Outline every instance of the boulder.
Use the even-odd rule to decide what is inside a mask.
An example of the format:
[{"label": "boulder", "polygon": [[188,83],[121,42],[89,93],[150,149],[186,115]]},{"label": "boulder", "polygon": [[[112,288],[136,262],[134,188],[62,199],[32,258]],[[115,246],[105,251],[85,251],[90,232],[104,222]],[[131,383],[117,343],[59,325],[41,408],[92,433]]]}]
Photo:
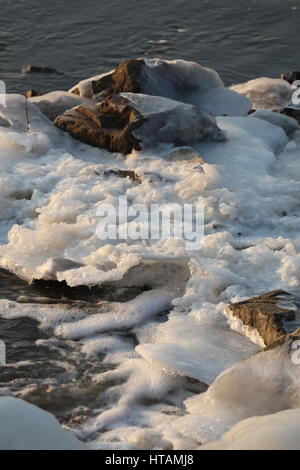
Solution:
[{"label": "boulder", "polygon": [[178,145],[186,145],[200,141],[208,136],[216,141],[224,141],[224,135],[218,127],[214,118],[206,113],[199,111],[196,107],[164,98],[139,94],[125,93],[118,95],[112,95],[104,99],[100,103],[77,106],[55,119],[54,124],[64,131],[69,132],[72,137],[88,144],[114,152],[127,153],[161,143],[168,143]]},{"label": "boulder", "polygon": [[268,346],[282,336],[291,332],[300,326],[300,319],[297,314],[297,310],[292,302],[293,298],[291,295],[283,291],[278,290],[263,294],[257,297],[251,298],[241,302],[231,304],[228,308],[230,313],[235,317],[239,318],[245,325],[256,329],[263,340],[266,346]]},{"label": "boulder", "polygon": [[247,98],[227,89],[217,72],[211,69],[203,67],[196,63],[182,60],[138,59],[130,59],[123,61],[114,71],[82,81],[69,91],[88,98],[92,98],[125,92],[160,96],[193,105],[216,116],[225,114],[232,115],[246,115],[251,107],[251,103]]}]

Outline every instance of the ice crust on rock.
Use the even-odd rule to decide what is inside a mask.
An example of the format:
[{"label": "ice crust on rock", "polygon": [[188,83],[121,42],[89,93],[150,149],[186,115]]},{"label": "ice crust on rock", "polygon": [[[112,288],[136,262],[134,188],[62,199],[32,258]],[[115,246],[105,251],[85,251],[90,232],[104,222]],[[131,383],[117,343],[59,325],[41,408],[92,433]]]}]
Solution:
[{"label": "ice crust on rock", "polygon": [[69,91],[91,99],[97,96],[106,96],[112,93],[131,92],[164,97],[181,102],[194,105],[200,109],[216,116],[225,114],[230,115],[246,115],[252,106],[249,99],[241,96],[233,91],[226,88],[222,80],[216,71],[193,62],[179,59],[175,60],[147,59],[130,59],[123,62],[113,71],[82,81]]}]

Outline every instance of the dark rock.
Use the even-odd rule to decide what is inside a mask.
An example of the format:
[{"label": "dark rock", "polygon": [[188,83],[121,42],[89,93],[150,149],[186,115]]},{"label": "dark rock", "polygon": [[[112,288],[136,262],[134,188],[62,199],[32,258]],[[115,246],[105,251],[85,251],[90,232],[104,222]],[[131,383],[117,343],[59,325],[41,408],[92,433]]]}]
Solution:
[{"label": "dark rock", "polygon": [[287,107],[283,109],[282,114],[284,114],[288,116],[294,118],[300,125],[300,107],[299,109],[290,107]]},{"label": "dark rock", "polygon": [[122,62],[111,74],[105,75],[98,80],[92,82],[93,91],[95,95],[101,93],[105,96],[112,94],[117,94],[122,92],[143,93],[142,85],[140,79],[140,78],[145,67],[145,63],[143,59],[129,59]]},{"label": "dark rock", "polygon": [[30,98],[38,96],[42,96],[44,93],[39,92],[33,89],[29,89],[24,92],[24,96],[27,98]]},{"label": "dark rock", "polygon": [[87,106],[79,106],[67,111],[62,116],[58,116],[53,123],[61,129],[70,133],[71,136],[81,141],[96,147],[104,148],[114,152],[120,152],[126,154],[131,153],[132,149],[141,150],[139,140],[133,136],[133,130],[140,124],[143,119],[142,115],[131,107],[126,99],[118,96],[115,96],[102,102],[97,105],[91,104]]},{"label": "dark rock", "polygon": [[293,297],[289,294],[279,290],[271,292],[240,302],[229,305],[229,310],[233,316],[237,317],[242,320],[243,324],[256,329],[264,341],[265,345],[269,345],[282,336],[291,332],[297,328],[300,324],[299,318],[297,318],[297,310],[292,302]]},{"label": "dark rock", "polygon": [[300,72],[298,71],[290,71],[292,72],[281,73],[280,78],[285,80],[287,81],[291,84],[293,84],[294,81],[299,80],[300,80]]},{"label": "dark rock", "polygon": [[120,152],[126,154],[131,153],[133,149],[137,150],[160,143],[172,143],[176,145],[187,145],[193,142],[198,142],[209,136],[216,141],[224,141],[224,135],[217,125],[214,118],[208,114],[199,111],[196,107],[164,98],[129,93],[127,94],[109,96],[97,104],[90,104],[76,107],[55,118],[54,124],[64,131],[69,132],[71,136],[85,143],[114,152]]},{"label": "dark rock", "polygon": [[44,67],[31,65],[27,65],[22,68],[22,72],[25,73],[33,73],[52,74],[57,74],[61,75],[61,72],[60,72],[53,68],[49,67]]},{"label": "dark rock", "polygon": [[142,184],[142,180],[139,175],[137,175],[134,171],[130,170],[109,170],[104,172],[104,175],[110,175],[119,177],[123,178],[127,178],[127,176],[130,180],[139,184]]}]

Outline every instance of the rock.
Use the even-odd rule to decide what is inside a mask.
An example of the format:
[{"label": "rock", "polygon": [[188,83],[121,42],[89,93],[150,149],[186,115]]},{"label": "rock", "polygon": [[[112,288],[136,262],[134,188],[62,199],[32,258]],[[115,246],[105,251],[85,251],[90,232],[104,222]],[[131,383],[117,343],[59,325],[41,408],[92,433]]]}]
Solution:
[{"label": "rock", "polygon": [[229,305],[229,312],[235,317],[239,318],[245,325],[256,329],[263,340],[266,346],[268,346],[282,336],[289,333],[297,328],[300,324],[300,319],[297,314],[297,310],[292,302],[293,297],[288,292],[280,291],[274,291],[240,302]]},{"label": "rock", "polygon": [[22,72],[25,73],[34,73],[53,74],[61,74],[62,73],[53,68],[49,67],[44,67],[31,65],[27,65],[22,68]]},{"label": "rock", "polygon": [[250,115],[251,119],[253,117],[258,118],[275,125],[281,127],[285,131],[288,136],[291,136],[295,131],[299,129],[299,125],[297,121],[293,118],[283,114],[269,111],[264,109],[260,109]]},{"label": "rock", "polygon": [[280,76],[280,78],[285,80],[289,82],[291,84],[293,84],[294,81],[299,80],[300,80],[300,72],[298,71],[292,71],[290,72],[282,73]]},{"label": "rock", "polygon": [[267,109],[273,111],[280,111],[289,104],[294,90],[290,84],[286,80],[280,79],[275,79],[266,77],[262,77],[240,84],[234,85],[230,88],[236,92],[244,95],[251,100],[253,109]]},{"label": "rock", "polygon": [[90,103],[90,100],[64,91],[54,91],[49,93],[31,97],[28,98],[30,102],[39,108],[43,114],[53,121],[56,117],[62,114],[67,110],[79,105],[86,104]]},{"label": "rock", "polygon": [[124,61],[114,70],[108,73],[82,81],[69,91],[88,98],[92,98],[125,92],[134,93],[140,93],[148,95],[160,96],[193,105],[216,116],[225,114],[232,115],[246,115],[252,105],[248,99],[226,88],[218,73],[211,69],[203,67],[196,63],[183,60],[137,59],[129,59]]},{"label": "rock", "polygon": [[43,95],[44,93],[39,92],[33,89],[29,89],[24,92],[24,96],[27,98],[30,98]]},{"label": "rock", "polygon": [[133,149],[137,150],[161,143],[169,143],[177,145],[187,145],[194,142],[198,142],[208,136],[216,141],[224,141],[224,135],[218,127],[214,118],[206,113],[199,111],[196,107],[164,98],[139,94],[126,93],[119,95],[113,95],[106,98],[98,104],[91,104],[79,106],[67,111],[62,115],[56,118],[54,124],[62,130],[70,133],[72,137],[96,147],[104,148],[112,152],[131,153]]},{"label": "rock", "polygon": [[131,170],[115,170],[111,169],[111,170],[104,171],[104,175],[109,176],[114,176],[122,178],[127,178],[127,176],[130,180],[139,184],[142,184],[143,181],[142,181],[141,177]]}]

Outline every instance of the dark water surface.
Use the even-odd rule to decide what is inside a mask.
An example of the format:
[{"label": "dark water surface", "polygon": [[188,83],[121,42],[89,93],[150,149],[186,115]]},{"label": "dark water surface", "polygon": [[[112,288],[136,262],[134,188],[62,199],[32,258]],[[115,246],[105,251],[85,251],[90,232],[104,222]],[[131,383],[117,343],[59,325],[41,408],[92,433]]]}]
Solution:
[{"label": "dark water surface", "polygon": [[[0,22],[0,79],[5,80],[9,91],[23,91],[28,88],[37,88],[42,91],[57,89],[67,89],[80,79],[114,68],[123,58],[138,57],[182,58],[195,61],[217,69],[227,84],[235,83],[263,75],[276,77],[283,71],[300,68],[300,50],[298,38],[300,29],[300,0],[108,0],[52,0],[48,2],[37,0],[0,0],[1,9]],[[22,66],[27,64],[52,67],[60,71],[62,75],[21,74]]]}]

